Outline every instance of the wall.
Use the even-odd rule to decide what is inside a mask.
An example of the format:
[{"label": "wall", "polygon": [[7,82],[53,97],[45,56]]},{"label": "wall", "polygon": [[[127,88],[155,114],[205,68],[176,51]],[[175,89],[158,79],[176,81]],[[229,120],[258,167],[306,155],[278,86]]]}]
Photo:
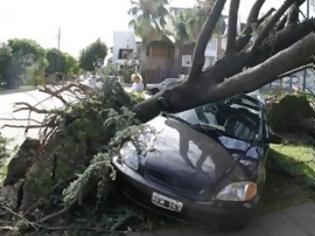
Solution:
[{"label": "wall", "polygon": [[122,49],[132,49],[135,53],[137,49],[137,46],[134,33],[130,31],[131,32],[125,31],[115,31],[113,37],[113,63],[115,63],[119,62],[123,63],[123,61],[119,60],[118,62],[119,50]]}]

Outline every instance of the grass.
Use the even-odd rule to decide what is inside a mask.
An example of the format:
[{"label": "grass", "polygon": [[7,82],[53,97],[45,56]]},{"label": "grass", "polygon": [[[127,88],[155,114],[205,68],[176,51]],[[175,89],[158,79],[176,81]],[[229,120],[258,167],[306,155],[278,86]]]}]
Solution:
[{"label": "grass", "polygon": [[272,145],[269,160],[269,168],[268,172],[261,207],[260,205],[260,210],[267,211],[279,210],[294,205],[310,201],[315,201],[315,150],[313,146],[305,144],[292,144],[288,145]]}]

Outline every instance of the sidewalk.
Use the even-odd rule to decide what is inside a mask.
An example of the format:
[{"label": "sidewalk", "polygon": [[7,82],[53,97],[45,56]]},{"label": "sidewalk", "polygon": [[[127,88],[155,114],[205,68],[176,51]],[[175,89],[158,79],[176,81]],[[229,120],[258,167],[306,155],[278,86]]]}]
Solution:
[{"label": "sidewalk", "polygon": [[21,86],[20,88],[7,90],[0,90],[0,95],[10,94],[14,93],[25,92],[35,90],[38,88],[35,86]]},{"label": "sidewalk", "polygon": [[288,209],[278,212],[276,212],[259,216],[253,220],[253,221],[248,227],[241,231],[231,232],[224,232],[212,231],[208,229],[203,229],[195,228],[192,226],[183,226],[178,228],[153,232],[137,233],[129,233],[128,236],[200,236],[315,236],[315,203],[306,203],[301,205],[292,207]]}]

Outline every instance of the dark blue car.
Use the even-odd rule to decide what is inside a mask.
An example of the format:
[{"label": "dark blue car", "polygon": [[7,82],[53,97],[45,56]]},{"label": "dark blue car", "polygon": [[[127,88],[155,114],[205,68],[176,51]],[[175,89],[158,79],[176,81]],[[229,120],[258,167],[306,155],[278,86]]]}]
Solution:
[{"label": "dark blue car", "polygon": [[209,104],[173,115],[165,114],[147,123],[158,131],[152,137],[144,137],[147,143],[151,142],[151,148],[140,154],[131,142],[126,143],[122,149],[119,157],[113,160],[118,173],[117,183],[125,195],[140,205],[160,213],[183,221],[227,228],[238,228],[246,225],[261,196],[266,176],[266,161],[270,141],[278,141],[275,136],[271,135],[267,123],[266,112],[263,104],[258,100],[246,95],[242,95],[221,102]]}]

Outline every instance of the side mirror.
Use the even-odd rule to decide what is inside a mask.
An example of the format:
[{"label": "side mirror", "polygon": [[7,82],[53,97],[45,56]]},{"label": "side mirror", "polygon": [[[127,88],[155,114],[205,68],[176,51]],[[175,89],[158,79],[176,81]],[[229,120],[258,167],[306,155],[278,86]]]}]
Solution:
[{"label": "side mirror", "polygon": [[274,144],[280,144],[282,143],[282,139],[279,135],[272,133],[271,132],[268,142]]}]

